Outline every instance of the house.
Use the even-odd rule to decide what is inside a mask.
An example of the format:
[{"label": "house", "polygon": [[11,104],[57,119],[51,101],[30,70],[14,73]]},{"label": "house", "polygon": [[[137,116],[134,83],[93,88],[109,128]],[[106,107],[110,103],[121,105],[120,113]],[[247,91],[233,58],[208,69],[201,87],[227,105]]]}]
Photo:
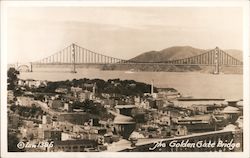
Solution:
[{"label": "house", "polygon": [[50,124],[39,124],[39,126],[37,130],[38,130],[38,140],[44,140],[44,131],[47,130],[51,130],[52,129],[52,125]]},{"label": "house", "polygon": [[63,108],[64,103],[60,100],[49,100],[48,105],[50,108],[54,109],[58,109]]},{"label": "house", "polygon": [[18,128],[20,123],[20,119],[19,119],[18,115],[14,115],[16,114],[12,115],[8,114],[8,127],[10,128],[17,129]]},{"label": "house", "polygon": [[58,117],[58,121],[63,122],[67,121],[68,122],[73,123],[71,124],[82,125],[86,122],[89,122],[89,120],[94,119],[93,121],[96,122],[100,121],[99,120],[99,118],[95,116],[88,113],[82,112],[68,112],[66,113],[61,113]]},{"label": "house", "polygon": [[65,94],[68,93],[68,89],[66,88],[62,88],[60,87],[56,89],[55,92],[57,93],[61,93]]},{"label": "house", "polygon": [[22,138],[26,138],[28,141],[33,140],[38,138],[39,136],[38,128],[33,128],[21,127],[20,130],[21,135],[22,133]]},{"label": "house", "polygon": [[34,103],[34,99],[35,98],[31,97],[19,96],[21,97],[17,97],[17,101],[16,104],[23,106],[29,106],[29,107],[33,105]]},{"label": "house", "polygon": [[72,111],[72,104],[65,102],[64,104],[63,111],[64,109],[67,113],[68,112]]},{"label": "house", "polygon": [[70,88],[71,92],[76,93],[81,92],[83,89],[79,87],[72,87]]},{"label": "house", "polygon": [[50,124],[52,121],[50,117],[45,115],[43,115],[42,118],[42,124]]},{"label": "house", "polygon": [[139,105],[141,101],[141,100],[140,96],[137,97],[136,95],[134,98],[134,103],[137,105]]},{"label": "house", "polygon": [[150,108],[149,103],[147,100],[143,100],[142,102],[141,100],[141,104],[140,102],[139,107],[145,109],[149,109]]},{"label": "house", "polygon": [[20,79],[19,79],[17,83],[19,87],[20,86],[24,86],[25,85],[25,81]]},{"label": "house", "polygon": [[34,80],[32,79],[28,79],[24,81],[24,86],[27,86],[31,88],[36,88],[40,87],[43,82],[43,81]]},{"label": "house", "polygon": [[14,102],[14,92],[12,90],[8,90],[7,93],[7,97],[8,103],[10,103]]},{"label": "house", "polygon": [[206,131],[214,131],[216,128],[216,123],[213,119],[213,116],[209,114],[207,115],[197,115],[190,117],[180,117],[176,120],[174,122],[175,126],[176,124],[178,129],[179,124],[181,126],[186,126],[187,130],[192,132],[195,131],[199,132]]},{"label": "house", "polygon": [[76,136],[74,135],[76,134],[62,132],[61,135],[61,140],[63,141],[70,140],[74,140]]},{"label": "house", "polygon": [[131,112],[132,110],[133,109],[137,107],[134,105],[116,105],[115,107],[120,114],[128,116],[132,116]]},{"label": "house", "polygon": [[97,151],[98,144],[97,140],[81,139],[83,140],[72,140],[58,141],[54,141],[54,145],[51,149],[50,151],[56,152],[60,151],[67,152],[76,152],[93,151]]},{"label": "house", "polygon": [[61,140],[61,135],[62,131],[57,129],[52,129],[50,130],[44,130],[44,140],[48,140],[59,141]]},{"label": "house", "polygon": [[222,112],[225,116],[229,122],[234,123],[236,122],[239,116],[242,116],[242,112],[238,107],[228,106],[224,108]]},{"label": "house", "polygon": [[115,100],[113,99],[102,99],[102,104],[105,105],[110,105],[111,107],[115,106]]},{"label": "house", "polygon": [[188,130],[186,126],[180,126],[180,124],[177,128],[176,135],[180,136],[184,136],[188,134]]},{"label": "house", "polygon": [[86,100],[92,99],[91,94],[91,92],[87,91],[83,91],[85,92],[81,92],[78,94],[78,98],[80,102],[84,102]]},{"label": "house", "polygon": [[191,107],[192,110],[193,108],[193,112],[196,113],[205,113],[203,114],[211,113],[217,109],[221,109],[222,107],[222,106],[214,104],[210,105],[212,104],[206,104],[208,105],[202,104],[200,104],[196,105],[198,104],[193,104]]},{"label": "house", "polygon": [[153,108],[157,108],[156,105],[156,100],[152,99],[148,99],[147,101],[148,101],[150,107]]},{"label": "house", "polygon": [[156,99],[155,102],[157,109],[160,109],[162,106],[163,108],[163,106],[165,102],[161,99]]},{"label": "house", "polygon": [[165,125],[166,125],[170,126],[171,124],[171,117],[169,116],[165,116],[167,115],[163,116],[159,118],[160,120],[160,124]]}]

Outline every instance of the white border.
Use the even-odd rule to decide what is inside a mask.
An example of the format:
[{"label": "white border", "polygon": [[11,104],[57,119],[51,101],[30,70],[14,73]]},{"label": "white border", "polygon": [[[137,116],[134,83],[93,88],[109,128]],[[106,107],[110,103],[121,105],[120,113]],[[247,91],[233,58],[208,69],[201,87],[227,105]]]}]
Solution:
[{"label": "white border", "polygon": [[[215,157],[233,157],[231,158],[240,157],[249,157],[249,98],[249,30],[249,1],[240,1],[234,0],[236,1],[1,1],[1,91],[1,151],[1,157],[46,157],[89,157],[108,157],[136,157],[140,158],[149,157],[183,157],[187,158],[200,157],[204,157],[208,158]],[[244,106],[244,152],[237,153],[235,152],[231,153],[207,152],[166,152],[158,153],[154,152],[152,153],[146,152],[134,153],[136,152],[128,153],[130,152],[122,153],[107,152],[97,153],[69,153],[65,152],[61,153],[58,152],[54,153],[7,153],[7,106],[5,106],[7,102],[7,95],[6,91],[7,87],[7,51],[7,41],[4,39],[7,39],[7,16],[6,16],[8,7],[45,7],[47,6],[56,6],[58,7],[69,6],[73,7],[78,6],[101,6],[105,7],[112,6],[116,7],[129,6],[154,7],[158,6],[173,7],[235,7],[240,7],[244,10],[243,41],[243,49],[244,53],[243,57],[244,63],[244,79],[243,83]]]}]

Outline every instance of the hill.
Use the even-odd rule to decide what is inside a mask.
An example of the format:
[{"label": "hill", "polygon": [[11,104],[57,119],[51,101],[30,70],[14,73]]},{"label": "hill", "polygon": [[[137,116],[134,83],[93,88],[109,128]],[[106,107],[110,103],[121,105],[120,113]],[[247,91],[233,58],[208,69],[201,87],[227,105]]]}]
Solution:
[{"label": "hill", "polygon": [[[181,59],[198,55],[203,53],[207,51],[208,50],[202,49],[194,48],[190,46],[173,46],[175,47],[170,47],[162,50],[160,51],[151,51],[143,53],[131,59],[130,60],[130,61],[143,62],[158,62],[172,60]],[[232,56],[240,60],[242,60],[242,52],[239,50],[230,49],[224,51],[226,52]]]},{"label": "hill", "polygon": [[224,50],[224,51],[233,57],[241,61],[243,61],[243,54],[241,50],[233,49],[226,49],[228,50]]}]

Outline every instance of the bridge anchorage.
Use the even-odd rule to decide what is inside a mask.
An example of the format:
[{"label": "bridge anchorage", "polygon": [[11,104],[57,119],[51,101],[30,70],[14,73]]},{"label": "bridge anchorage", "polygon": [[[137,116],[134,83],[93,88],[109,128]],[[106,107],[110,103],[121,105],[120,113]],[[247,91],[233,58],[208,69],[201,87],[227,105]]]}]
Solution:
[{"label": "bridge anchorage", "polygon": [[66,65],[71,66],[72,73],[76,73],[76,67],[80,65],[97,65],[116,64],[114,65],[125,64],[135,65],[142,64],[146,64],[177,65],[191,65],[206,66],[210,66],[214,67],[214,74],[218,74],[222,66],[242,66],[243,62],[233,57],[217,47],[215,49],[209,50],[199,55],[193,56],[186,58],[174,60],[168,60],[168,59],[158,62],[140,62],[129,60],[120,59],[94,52],[85,48],[79,46],[73,43],[67,47],[58,52],[47,57],[32,63],[30,67],[38,65],[41,66]]}]

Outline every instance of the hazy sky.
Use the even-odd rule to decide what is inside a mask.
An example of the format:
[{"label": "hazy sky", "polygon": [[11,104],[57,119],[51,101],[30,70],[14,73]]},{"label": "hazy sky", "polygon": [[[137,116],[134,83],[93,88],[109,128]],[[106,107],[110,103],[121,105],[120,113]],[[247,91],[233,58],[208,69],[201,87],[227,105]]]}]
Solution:
[{"label": "hazy sky", "polygon": [[208,8],[196,7],[180,7],[176,8],[170,7],[148,7],[150,8],[126,7],[122,8],[116,7],[111,8],[91,7],[34,7],[32,8],[8,8],[8,62],[26,62],[38,60],[55,53],[72,43],[75,43],[90,50],[107,55],[124,59],[128,59],[147,51],[158,50],[173,46],[184,46],[189,45],[197,48],[208,49],[218,46],[223,49],[242,49],[242,8],[232,8],[212,7]]}]

